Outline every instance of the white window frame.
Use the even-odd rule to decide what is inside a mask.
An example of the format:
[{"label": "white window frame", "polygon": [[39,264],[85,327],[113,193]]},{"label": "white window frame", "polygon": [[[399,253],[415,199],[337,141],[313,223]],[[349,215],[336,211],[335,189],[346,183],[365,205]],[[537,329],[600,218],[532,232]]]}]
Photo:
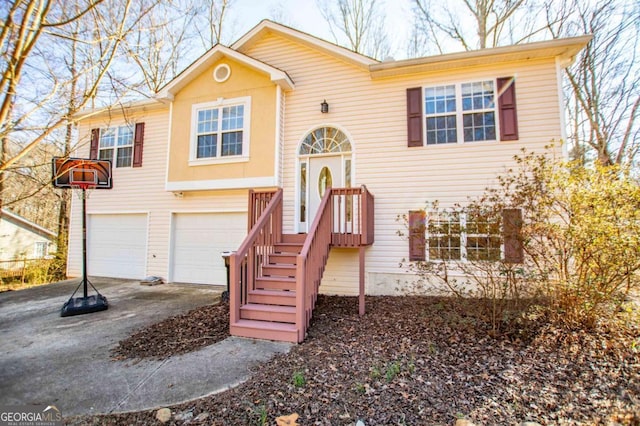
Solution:
[{"label": "white window frame", "polygon": [[[434,147],[435,146],[454,146],[462,144],[471,144],[492,143],[499,142],[499,115],[497,85],[497,78],[479,78],[468,81],[462,81],[454,83],[446,83],[424,86],[422,88],[422,99],[421,99],[423,110],[423,134],[424,146]],[[490,139],[474,141],[464,141],[464,115],[472,113],[485,113],[488,112],[494,112],[495,139]],[[466,111],[463,110],[462,97],[462,86],[465,84],[482,83],[487,81],[491,81],[493,85],[493,108],[488,108]],[[427,137],[427,118],[443,116],[455,115],[456,119],[456,142],[446,143],[439,143],[429,144]],[[428,114],[426,108],[426,90],[440,88],[447,86],[454,86],[456,108],[455,113],[437,113]]]},{"label": "white window frame", "polygon": [[37,242],[34,242],[33,254],[34,258],[38,259],[45,258],[48,254],[48,242],[39,241],[35,241]]},{"label": "white window frame", "polygon": [[[115,168],[121,168],[132,167],[134,155],[135,130],[135,126],[124,124],[125,125],[114,126],[105,128],[101,128],[98,141],[98,159],[106,159],[111,160],[112,166]],[[128,165],[117,165],[118,153],[119,149],[131,148],[131,160]],[[131,137],[130,144],[124,145],[118,145],[121,129],[128,129],[131,133]],[[103,138],[106,133],[113,131],[114,137],[114,142],[113,146],[107,147],[102,147]],[[107,150],[112,150],[112,155],[108,158],[101,157],[101,153]]]},{"label": "white window frame", "polygon": [[[460,258],[442,259],[444,258],[431,258],[430,253],[430,237],[435,236],[444,236],[448,234],[430,233],[430,222],[435,217],[450,218],[452,214],[445,211],[432,210],[427,212],[425,231],[425,258],[427,261],[438,262],[447,262],[451,261],[468,262],[468,250],[467,245],[468,241],[468,237],[483,237],[493,235],[491,234],[472,233],[467,231],[467,213],[458,213],[460,233],[450,235],[459,235],[460,246],[458,247],[460,254]],[[504,239],[502,234],[493,234],[500,238],[500,251],[499,258],[494,260],[486,260],[486,262],[492,262],[502,260],[504,259]],[[481,260],[473,260],[480,262]]]},{"label": "white window frame", "polygon": [[[220,98],[215,101],[196,104],[192,105],[191,118],[190,147],[189,165],[193,166],[241,162],[245,162],[249,160],[250,135],[251,109],[251,97],[241,97],[237,98],[227,99]],[[242,145],[242,155],[221,156],[222,142],[222,138],[218,136],[217,152],[215,157],[197,158],[198,117],[198,112],[204,110],[218,109],[218,129],[214,133],[220,136],[222,133],[221,129],[222,117],[222,109],[226,107],[232,107],[235,106],[243,106],[243,110]]]}]

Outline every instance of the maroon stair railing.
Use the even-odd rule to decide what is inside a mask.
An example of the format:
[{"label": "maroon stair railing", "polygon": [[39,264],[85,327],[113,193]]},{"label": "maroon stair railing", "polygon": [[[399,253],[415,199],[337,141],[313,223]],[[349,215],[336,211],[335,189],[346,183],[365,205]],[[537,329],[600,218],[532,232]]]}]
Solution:
[{"label": "maroon stair railing", "polygon": [[262,213],[267,207],[272,198],[279,192],[277,191],[259,191],[249,190],[249,199],[248,222],[248,231],[250,231]]},{"label": "maroon stair railing", "polygon": [[[298,342],[302,342],[306,336],[331,247],[341,247],[360,248],[363,259],[363,247],[374,243],[374,196],[363,186],[359,188],[331,188],[327,189],[300,251],[296,258],[295,287],[296,306],[295,327]],[[230,256],[230,320],[232,325],[240,321],[240,308],[247,303],[247,295],[256,289],[256,279],[260,276],[263,266],[267,265],[269,255],[275,252],[274,245],[282,241],[282,204],[283,194],[281,189],[276,191],[260,192],[249,191],[249,233],[238,250]]]},{"label": "maroon stair railing", "polygon": [[360,188],[331,188],[326,191],[314,220],[308,233],[303,247],[297,258],[296,283],[296,324],[298,332],[298,342],[303,341],[313,313],[320,285],[331,247],[358,247],[372,244],[374,232],[374,198],[364,186]]},{"label": "maroon stair railing", "polygon": [[249,191],[249,223],[253,223],[246,238],[236,252],[230,256],[230,318],[231,324],[235,324],[240,318],[240,307],[247,303],[247,294],[255,288],[255,278],[259,273],[261,265],[266,262],[269,254],[273,252],[275,243],[282,240],[282,188],[276,191],[268,192],[259,192]]},{"label": "maroon stair railing", "polygon": [[332,202],[333,204],[331,209],[332,217],[332,225],[331,229],[332,235],[332,246],[337,247],[356,247],[365,246],[373,244],[374,228],[374,200],[372,195],[365,186],[358,188],[334,188],[331,190]]},{"label": "maroon stair railing", "polygon": [[317,298],[318,291],[331,246],[332,232],[332,216],[331,211],[333,207],[332,196],[332,189],[328,189],[323,198],[317,213],[305,240],[303,247],[297,258],[296,281],[296,325],[298,333],[298,342],[303,342]]}]

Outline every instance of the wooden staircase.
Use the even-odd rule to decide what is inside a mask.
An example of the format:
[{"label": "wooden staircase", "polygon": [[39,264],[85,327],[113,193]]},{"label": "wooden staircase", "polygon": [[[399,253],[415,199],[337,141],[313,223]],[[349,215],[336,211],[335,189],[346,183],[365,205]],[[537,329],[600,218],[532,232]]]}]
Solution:
[{"label": "wooden staircase", "polygon": [[284,234],[281,241],[274,244],[272,253],[267,254],[267,260],[261,266],[259,275],[255,277],[255,288],[249,291],[247,295],[247,303],[240,307],[240,320],[231,325],[231,334],[242,337],[257,338],[282,341],[297,342],[298,338],[296,323],[296,281],[297,257],[303,246],[306,234]]},{"label": "wooden staircase", "polygon": [[372,244],[374,234],[373,197],[364,186],[360,188],[329,188],[324,195],[308,234],[282,234],[282,190],[263,192],[249,192],[249,233],[237,251],[230,256],[230,334],[243,337],[302,343],[306,336],[331,247],[360,248],[360,312],[364,314],[364,247]]}]

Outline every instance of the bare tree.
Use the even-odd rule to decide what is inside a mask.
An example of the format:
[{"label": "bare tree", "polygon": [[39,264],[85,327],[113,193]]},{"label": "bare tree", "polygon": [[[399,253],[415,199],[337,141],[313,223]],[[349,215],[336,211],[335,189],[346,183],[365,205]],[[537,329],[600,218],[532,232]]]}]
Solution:
[{"label": "bare tree", "polygon": [[137,31],[125,40],[125,47],[127,54],[127,59],[133,62],[139,71],[141,80],[139,84],[133,83],[129,85],[131,89],[136,90],[147,96],[154,94],[165,84],[169,81],[194,58],[198,56],[201,52],[194,47],[194,39],[197,35],[194,29],[195,20],[199,12],[199,6],[190,1],[162,2],[143,18],[142,23],[144,31]]},{"label": "bare tree", "polygon": [[[121,53],[120,47],[124,38],[138,27],[141,19],[152,7],[132,11],[133,0],[118,1],[96,0],[78,0],[71,8],[67,3],[50,0],[21,0],[15,2],[8,11],[0,35],[0,47],[3,57],[0,81],[0,139],[11,139],[22,148],[14,152],[0,164],[0,173],[15,164],[36,146],[46,140],[71,120],[74,113],[87,106],[94,106],[102,101],[98,96],[103,83],[110,79],[109,70]],[[58,71],[65,45],[75,37],[79,38],[77,42],[86,47],[84,66],[76,66],[73,76]],[[82,90],[78,90],[72,104],[68,102],[71,85],[83,84]],[[84,31],[77,33],[70,27],[79,20],[88,20]],[[104,102],[113,101],[112,96],[103,98]]]},{"label": "bare tree", "polygon": [[460,48],[471,50],[481,48],[494,47],[506,44],[515,44],[529,40],[545,30],[545,21],[538,22],[536,18],[538,12],[543,10],[541,5],[532,0],[454,0],[443,2],[436,0],[413,0],[414,11],[418,19],[418,31],[423,32],[433,44],[434,49],[439,53],[443,53]]},{"label": "bare tree", "polygon": [[342,37],[347,37],[344,45],[354,51],[374,58],[383,59],[390,54],[391,49],[383,18],[380,0],[317,0],[317,4],[323,17],[329,25],[333,37],[336,43],[341,44]]},{"label": "bare tree", "polygon": [[580,55],[575,64],[566,70],[567,82],[565,91],[570,125],[570,139],[573,155],[586,162],[595,159],[603,165],[616,164],[632,164],[637,160],[640,147],[640,127],[637,122],[640,105],[640,66],[637,59],[640,54],[639,22],[640,18],[640,7],[621,1],[608,0],[592,4],[577,1],[570,3],[575,17],[563,26],[548,26],[554,37],[559,37],[583,33],[593,34],[594,38]]},{"label": "bare tree", "polygon": [[[428,29],[426,31],[420,27],[419,23],[414,23],[411,29],[411,32],[409,36],[407,47],[407,58],[416,58],[428,55],[429,53],[429,45],[432,43],[437,43],[437,39],[435,39]],[[442,51],[439,47],[437,51]]]},{"label": "bare tree", "polygon": [[270,9],[270,19],[283,25],[289,26],[293,26],[290,16],[286,8],[282,3],[278,3]]},{"label": "bare tree", "polygon": [[[59,213],[61,205],[61,197],[70,195],[69,192],[56,190],[50,183],[51,179],[51,157],[62,155],[57,146],[50,144],[39,144],[21,161],[22,166],[13,168],[8,171],[4,190],[7,197],[7,202],[5,207],[27,219],[55,232],[59,230]],[[59,233],[59,237],[65,237],[62,245],[58,242],[59,250],[63,251],[66,246],[66,233]]]},{"label": "bare tree", "polygon": [[200,18],[196,23],[195,28],[198,33],[203,46],[206,51],[216,44],[223,42],[224,37],[231,37],[226,28],[227,15],[235,0],[208,0],[200,1],[196,0],[194,4],[200,4],[196,16]]}]

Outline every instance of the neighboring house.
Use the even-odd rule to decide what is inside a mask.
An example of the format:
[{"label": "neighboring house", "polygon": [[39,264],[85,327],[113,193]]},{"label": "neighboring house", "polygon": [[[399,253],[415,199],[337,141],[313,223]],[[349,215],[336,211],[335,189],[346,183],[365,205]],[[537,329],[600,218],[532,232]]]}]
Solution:
[{"label": "neighboring house", "polygon": [[[296,341],[303,339],[318,286],[299,274],[310,274],[307,263],[297,265],[295,242],[306,240],[312,251],[319,243],[308,232],[317,217],[322,224],[324,216],[318,213],[324,194],[330,194],[334,233],[323,227],[330,249],[326,264],[322,252],[312,256],[320,292],[357,296],[362,276],[366,294],[394,294],[409,277],[398,263],[409,256],[409,244],[396,233],[403,227],[396,218],[437,199],[444,207],[481,193],[524,147],[540,152],[547,143],[564,140],[563,105],[561,83],[562,71],[591,38],[587,36],[399,61],[378,61],[270,21],[263,21],[230,47],[216,45],[163,88],[154,99],[102,112],[96,110],[80,117],[79,135],[85,143],[77,155],[113,160],[113,190],[95,190],[88,202],[88,271],[93,275],[139,279],[154,274],[173,282],[225,285],[227,275],[220,252],[239,249],[247,234],[247,223],[255,224],[269,199],[281,200],[280,209],[273,216],[284,234],[304,234],[280,238],[279,228],[248,248],[260,253],[248,263],[247,274],[240,277],[239,258],[232,258],[232,282],[251,280],[247,294],[232,290],[232,330],[234,334]],[[68,274],[81,274],[80,203],[73,201]],[[255,196],[248,206],[248,191],[272,191],[281,187],[282,193]],[[276,325],[262,326],[256,322],[275,314]],[[330,188],[357,188],[350,192],[326,191]],[[287,301],[272,292],[289,290]],[[285,241],[293,255],[276,254],[283,250]],[[275,264],[282,271],[279,275],[269,264]],[[293,322],[295,327],[277,325]]]},{"label": "neighboring house", "polygon": [[6,261],[43,258],[55,251],[55,243],[57,237],[55,233],[24,218],[6,209],[2,209],[0,215],[0,261]]}]

